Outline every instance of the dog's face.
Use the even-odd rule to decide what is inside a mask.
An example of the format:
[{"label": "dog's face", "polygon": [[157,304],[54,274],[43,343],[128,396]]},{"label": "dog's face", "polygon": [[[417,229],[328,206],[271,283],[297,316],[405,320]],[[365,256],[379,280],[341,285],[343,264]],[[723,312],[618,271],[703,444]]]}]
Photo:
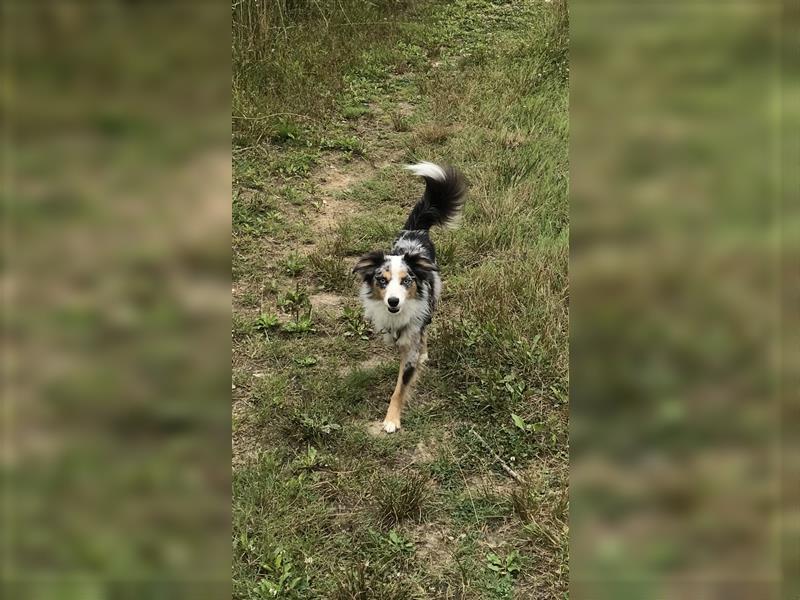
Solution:
[{"label": "dog's face", "polygon": [[433,272],[437,270],[437,266],[426,257],[419,254],[387,255],[380,251],[367,254],[360,258],[353,271],[361,276],[363,282],[370,287],[370,294],[373,299],[382,301],[389,313],[395,314],[401,312],[407,300],[416,298],[422,282],[430,280]]}]

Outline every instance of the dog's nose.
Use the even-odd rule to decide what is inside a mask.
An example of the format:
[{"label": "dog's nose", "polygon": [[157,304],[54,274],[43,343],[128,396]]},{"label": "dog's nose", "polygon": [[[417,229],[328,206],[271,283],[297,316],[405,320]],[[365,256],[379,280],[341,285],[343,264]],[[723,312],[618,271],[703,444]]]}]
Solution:
[{"label": "dog's nose", "polygon": [[389,297],[387,301],[388,305],[393,308],[397,307],[399,303],[399,298],[395,297]]}]

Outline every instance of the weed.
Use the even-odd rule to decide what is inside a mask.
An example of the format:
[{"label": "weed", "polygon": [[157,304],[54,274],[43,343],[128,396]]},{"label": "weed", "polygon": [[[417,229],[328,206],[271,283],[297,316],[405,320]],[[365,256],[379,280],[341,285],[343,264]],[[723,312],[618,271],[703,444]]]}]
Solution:
[{"label": "weed", "polygon": [[352,290],[352,276],[348,267],[343,259],[339,257],[316,252],[309,256],[309,261],[313,271],[314,275],[323,288],[327,290],[343,292]]},{"label": "weed", "polygon": [[544,479],[540,478],[513,490],[510,496],[514,512],[522,524],[524,533],[537,547],[547,548],[551,556],[562,556],[566,554],[567,538],[566,516],[568,508],[566,491],[558,490],[554,491],[548,488]]},{"label": "weed", "polygon": [[522,431],[529,432],[536,432],[541,428],[542,424],[540,423],[534,423],[528,424],[523,418],[518,415],[511,413],[511,417],[513,422],[516,427]]},{"label": "weed", "polygon": [[280,263],[283,270],[286,274],[295,277],[301,273],[302,273],[306,265],[306,258],[302,256],[298,252],[293,251],[286,256]]},{"label": "weed", "polygon": [[393,529],[389,531],[388,538],[389,544],[396,550],[405,554],[411,554],[415,551],[415,546],[413,542],[408,540],[399,534],[396,530]]},{"label": "weed", "polygon": [[280,191],[282,197],[289,203],[295,206],[302,206],[304,203],[304,196],[302,192],[298,189],[294,187],[290,186],[284,186]]},{"label": "weed", "polygon": [[291,560],[282,549],[277,549],[274,554],[272,560],[261,565],[263,572],[252,591],[256,598],[270,599],[279,597],[288,599],[303,598],[303,592],[308,586],[307,576],[300,574]]},{"label": "weed", "polygon": [[296,470],[303,471],[310,471],[327,466],[326,461],[322,459],[317,449],[310,445],[307,448],[306,452],[294,460],[293,465]]},{"label": "weed", "polygon": [[318,155],[315,153],[304,151],[295,152],[284,154],[274,160],[272,164],[272,171],[277,174],[287,178],[298,177],[302,177],[308,174],[313,166],[318,162]]},{"label": "weed", "polygon": [[346,330],[344,334],[345,337],[356,337],[365,341],[369,340],[368,331],[369,333],[369,325],[365,320],[361,309],[358,307],[345,306],[343,313],[343,318]]},{"label": "weed", "polygon": [[310,307],[310,301],[308,293],[305,289],[300,289],[299,282],[294,290],[287,292],[278,300],[278,306],[286,312],[290,312],[296,314],[304,309]]},{"label": "weed", "polygon": [[391,115],[392,126],[395,131],[400,132],[405,132],[410,131],[411,127],[410,119],[406,116],[398,112],[392,112]]},{"label": "weed", "polygon": [[283,142],[296,141],[300,140],[304,133],[302,126],[297,123],[289,121],[281,121],[274,125],[270,139],[274,142]]},{"label": "weed", "polygon": [[283,296],[278,299],[278,306],[283,310],[292,315],[292,320],[283,325],[283,331],[290,333],[308,333],[314,331],[313,324],[311,317],[312,309],[307,290],[300,289],[300,284],[298,283],[294,291],[286,292]]},{"label": "weed", "polygon": [[431,145],[442,144],[450,135],[450,128],[440,124],[433,123],[431,124],[423,125],[417,130],[416,134],[418,138],[422,143]]},{"label": "weed", "polygon": [[347,119],[353,120],[365,115],[368,115],[370,112],[369,108],[365,106],[356,105],[352,106],[347,106],[343,108],[341,112],[343,117]]},{"label": "weed", "polygon": [[241,339],[246,337],[254,332],[254,325],[252,319],[240,313],[233,313],[232,326],[232,334],[235,339]]},{"label": "weed", "polygon": [[458,461],[454,462],[451,456],[440,456],[427,465],[427,471],[431,476],[439,485],[448,490],[457,489],[463,482],[460,476]]},{"label": "weed", "polygon": [[338,150],[359,156],[364,156],[364,148],[362,143],[354,136],[340,136],[333,138],[324,138],[321,140],[319,145],[322,150]]},{"label": "weed", "polygon": [[527,386],[526,382],[519,377],[516,373],[512,372],[501,379],[498,383],[506,392],[508,394],[510,403],[517,403],[522,400]]},{"label": "weed", "polygon": [[387,529],[407,519],[417,520],[421,519],[423,511],[429,500],[429,495],[427,487],[427,478],[419,474],[410,474],[397,477],[389,476],[380,481],[375,491],[378,522],[382,528]]},{"label": "weed", "polygon": [[262,313],[255,321],[253,325],[253,329],[266,333],[267,331],[277,327],[279,323],[279,319],[277,315],[270,313]]},{"label": "weed", "polygon": [[371,586],[367,576],[368,563],[361,562],[355,568],[346,570],[336,582],[335,600],[368,600],[373,597],[371,593]]},{"label": "weed", "polygon": [[283,222],[283,216],[258,194],[246,196],[240,193],[234,199],[232,207],[232,220],[234,231],[239,235],[259,236],[276,232]]},{"label": "weed", "polygon": [[[263,190],[267,174],[262,171],[262,167],[259,161],[246,158],[235,162],[233,169],[233,180],[236,185],[249,190]],[[249,198],[240,191],[234,198],[234,204],[240,200],[246,200]]]},{"label": "weed", "polygon": [[519,552],[515,550],[504,558],[492,552],[488,554],[486,558],[487,562],[487,568],[498,574],[500,577],[516,577],[520,571],[520,557]]},{"label": "weed", "polygon": [[412,596],[405,582],[380,578],[381,573],[375,571],[369,561],[358,562],[357,567],[345,569],[336,581],[336,586],[332,596],[332,600],[411,600]]},{"label": "weed", "polygon": [[342,429],[341,425],[334,422],[326,416],[317,416],[306,413],[301,413],[292,419],[292,425],[296,430],[294,435],[305,441],[312,441],[321,442],[325,440]]},{"label": "weed", "polygon": [[264,283],[263,290],[265,294],[277,295],[279,290],[279,286],[278,282],[274,279],[269,279]]},{"label": "weed", "polygon": [[318,363],[318,359],[313,356],[306,356],[302,357],[297,357],[293,359],[296,364],[303,367],[307,367],[312,366]]},{"label": "weed", "polygon": [[513,580],[519,575],[521,568],[519,552],[515,550],[503,558],[494,552],[489,553],[486,557],[486,567],[493,575],[486,583],[487,590],[494,596],[500,598],[511,598]]},{"label": "weed", "polygon": [[292,333],[303,334],[315,331],[311,317],[310,312],[304,316],[296,316],[294,320],[288,322],[283,325],[283,331],[287,333]]}]

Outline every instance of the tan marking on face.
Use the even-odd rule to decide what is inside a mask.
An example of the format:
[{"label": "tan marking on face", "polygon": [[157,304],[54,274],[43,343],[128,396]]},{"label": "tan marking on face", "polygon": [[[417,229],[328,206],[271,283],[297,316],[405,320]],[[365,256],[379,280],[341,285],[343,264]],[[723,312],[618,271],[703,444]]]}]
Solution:
[{"label": "tan marking on face", "polygon": [[371,297],[376,300],[383,300],[385,288],[381,288],[378,284],[376,279],[373,279],[371,290]]},{"label": "tan marking on face", "polygon": [[418,288],[417,287],[416,280],[412,280],[412,281],[410,285],[407,289],[407,298],[409,299],[413,299],[417,297]]},{"label": "tan marking on face", "polygon": [[[373,278],[371,295],[373,299],[379,300],[383,300],[385,296],[385,288],[380,287],[377,282],[377,277]],[[386,270],[385,270],[380,274],[389,281],[391,278],[391,272]]]}]

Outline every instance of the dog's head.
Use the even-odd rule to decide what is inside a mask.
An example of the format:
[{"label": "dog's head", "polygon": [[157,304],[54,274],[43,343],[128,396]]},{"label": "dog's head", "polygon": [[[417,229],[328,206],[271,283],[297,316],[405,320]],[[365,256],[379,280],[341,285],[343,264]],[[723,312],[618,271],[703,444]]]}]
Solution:
[{"label": "dog's head", "polygon": [[353,273],[359,274],[363,281],[370,289],[370,294],[373,299],[382,301],[390,313],[399,313],[403,308],[407,300],[416,298],[421,284],[426,281],[430,281],[434,272],[439,269],[430,259],[420,253],[409,253],[401,255],[389,255],[376,250],[361,257],[353,269]]}]

